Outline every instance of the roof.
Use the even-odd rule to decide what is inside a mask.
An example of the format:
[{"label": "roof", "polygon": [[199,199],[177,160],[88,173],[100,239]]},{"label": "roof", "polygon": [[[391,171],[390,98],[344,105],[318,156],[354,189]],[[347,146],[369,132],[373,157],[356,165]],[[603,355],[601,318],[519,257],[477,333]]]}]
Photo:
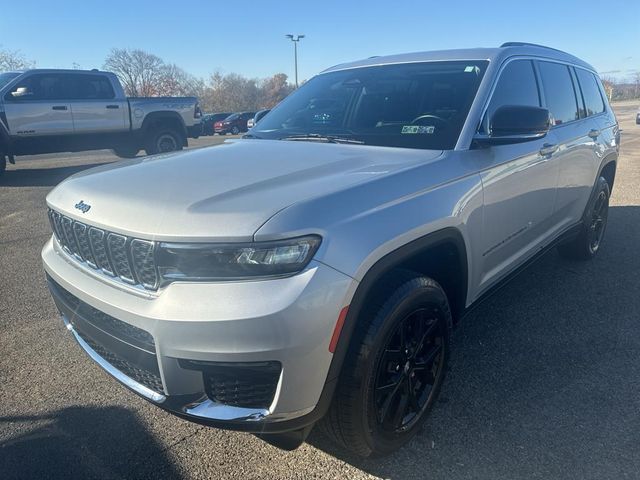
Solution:
[{"label": "roof", "polygon": [[80,73],[97,74],[95,73],[106,74],[110,73],[112,72],[103,71],[96,69],[89,70],[71,69],[52,69],[36,68],[34,69],[27,69],[14,72],[15,73]]},{"label": "roof", "polygon": [[463,49],[430,51],[371,57],[362,60],[336,65],[320,73],[324,73],[355,68],[392,64],[455,60],[484,60],[501,62],[505,59],[512,56],[532,56],[557,60],[584,67],[595,72],[592,66],[574,56],[559,50],[544,46],[519,42],[507,42],[500,47],[492,48],[483,48]]}]

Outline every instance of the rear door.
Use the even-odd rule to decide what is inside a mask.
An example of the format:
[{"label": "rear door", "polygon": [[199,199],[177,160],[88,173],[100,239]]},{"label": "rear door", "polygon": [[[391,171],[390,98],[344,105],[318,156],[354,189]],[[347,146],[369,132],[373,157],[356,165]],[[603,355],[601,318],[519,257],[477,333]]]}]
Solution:
[{"label": "rear door", "polygon": [[[541,139],[517,144],[501,145],[475,150],[483,185],[484,199],[484,211],[482,247],[482,272],[479,284],[481,290],[485,290],[536,252],[550,234],[557,179],[557,164],[554,160],[553,148],[548,148],[556,142],[552,133]],[[487,132],[490,118],[499,107],[506,105],[541,106],[541,98],[532,59],[515,59],[506,64],[500,74],[489,103],[480,128],[481,132]]]},{"label": "rear door", "polygon": [[106,133],[122,131],[128,129],[127,117],[128,113],[126,100],[116,98],[116,94],[110,81],[106,75],[88,73],[68,74],[68,80],[71,86],[70,90],[71,94],[70,102],[75,132],[80,134],[93,133]]},{"label": "rear door", "polygon": [[[598,160],[596,155],[598,138],[589,137],[597,131],[597,125],[592,116],[586,116],[581,93],[573,67],[560,63],[539,60],[538,64],[545,104],[551,113],[554,125],[550,128],[556,138],[558,149],[555,155],[558,162],[558,186],[554,210],[554,221],[559,231],[574,224],[581,218],[594,183]],[[592,107],[603,112],[604,103],[600,97],[600,106]],[[597,84],[592,84],[599,98],[599,90]],[[586,87],[586,78],[582,77]]]},{"label": "rear door", "polygon": [[73,123],[69,100],[68,86],[65,82],[64,74],[56,73],[35,73],[25,77],[17,82],[4,97],[4,107],[10,134],[16,137],[34,137],[56,135],[73,135]]}]

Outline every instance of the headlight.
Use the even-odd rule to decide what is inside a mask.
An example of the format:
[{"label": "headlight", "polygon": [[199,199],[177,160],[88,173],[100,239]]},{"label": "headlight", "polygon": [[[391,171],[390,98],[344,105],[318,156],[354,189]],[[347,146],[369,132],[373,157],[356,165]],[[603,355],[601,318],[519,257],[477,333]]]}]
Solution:
[{"label": "headlight", "polygon": [[178,280],[195,281],[233,280],[292,275],[303,270],[313,257],[322,240],[317,236],[307,236],[282,241],[220,244],[210,243],[160,243],[157,255],[157,263],[160,276],[165,282]]}]

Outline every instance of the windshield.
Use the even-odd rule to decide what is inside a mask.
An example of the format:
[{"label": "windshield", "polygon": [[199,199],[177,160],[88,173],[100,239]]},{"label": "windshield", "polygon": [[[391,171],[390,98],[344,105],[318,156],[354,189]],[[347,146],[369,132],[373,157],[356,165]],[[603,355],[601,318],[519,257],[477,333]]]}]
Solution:
[{"label": "windshield", "polygon": [[6,85],[13,79],[20,75],[20,73],[14,72],[6,72],[4,73],[0,73],[0,89],[4,87]]},{"label": "windshield", "polygon": [[328,140],[347,139],[369,145],[429,149],[452,149],[455,145],[487,65],[486,61],[450,61],[389,65],[352,69],[318,75],[288,97],[251,131],[253,137],[269,139],[284,139],[309,140],[327,136]]},{"label": "windshield", "polygon": [[224,120],[228,121],[232,121],[238,118],[239,118],[240,114],[239,113],[235,113],[230,115]]}]

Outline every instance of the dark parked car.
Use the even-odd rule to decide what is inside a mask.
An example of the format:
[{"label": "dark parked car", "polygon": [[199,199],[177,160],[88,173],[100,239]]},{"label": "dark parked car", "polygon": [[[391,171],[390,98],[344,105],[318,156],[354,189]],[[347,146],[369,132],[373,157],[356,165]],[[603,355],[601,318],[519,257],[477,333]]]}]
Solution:
[{"label": "dark parked car", "polygon": [[257,112],[254,117],[248,120],[247,125],[248,129],[250,129],[268,113],[272,110],[268,109],[265,109]]},{"label": "dark parked car", "polygon": [[215,122],[214,127],[215,133],[221,134],[221,135],[230,133],[233,134],[238,134],[242,132],[246,132],[248,130],[247,125],[247,121],[255,116],[255,112],[241,112],[232,114],[222,121]]},{"label": "dark parked car", "polygon": [[215,122],[221,121],[225,119],[232,114],[229,112],[224,113],[213,113],[204,115],[202,119],[202,135],[214,135],[215,131],[214,130],[214,126]]}]

